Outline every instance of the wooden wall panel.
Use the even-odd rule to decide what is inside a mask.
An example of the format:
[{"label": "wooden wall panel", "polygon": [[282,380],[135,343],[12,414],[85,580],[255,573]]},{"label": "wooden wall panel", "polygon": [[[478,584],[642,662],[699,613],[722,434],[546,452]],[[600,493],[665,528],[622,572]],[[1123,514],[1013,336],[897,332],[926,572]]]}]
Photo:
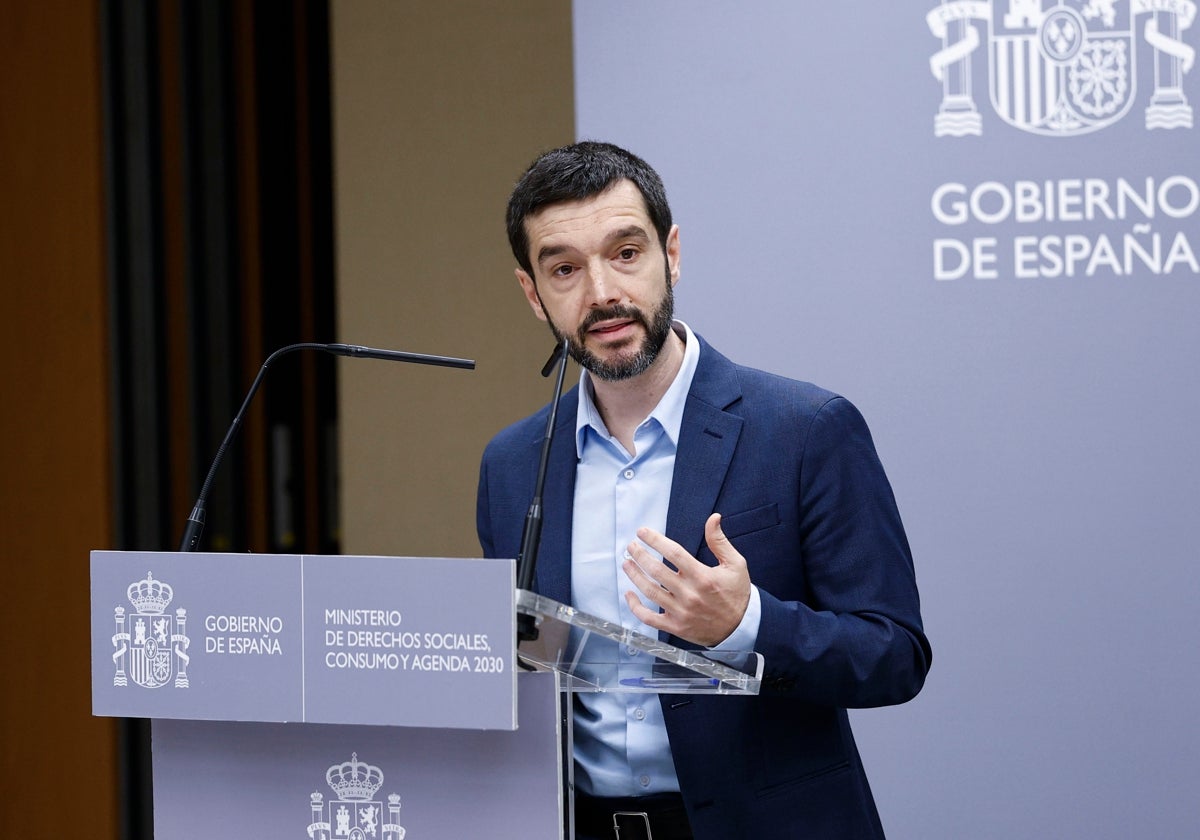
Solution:
[{"label": "wooden wall panel", "polygon": [[116,778],[113,722],[90,717],[88,550],[110,545],[110,484],[103,223],[101,80],[97,10],[94,4],[55,0],[34,3],[4,0],[0,4],[0,309],[4,316],[0,336],[0,589],[7,597],[0,615],[0,670],[6,682],[0,694],[0,776],[7,790],[19,791],[20,813],[9,810],[0,834],[36,838],[62,837],[73,831],[95,838],[116,837]]}]

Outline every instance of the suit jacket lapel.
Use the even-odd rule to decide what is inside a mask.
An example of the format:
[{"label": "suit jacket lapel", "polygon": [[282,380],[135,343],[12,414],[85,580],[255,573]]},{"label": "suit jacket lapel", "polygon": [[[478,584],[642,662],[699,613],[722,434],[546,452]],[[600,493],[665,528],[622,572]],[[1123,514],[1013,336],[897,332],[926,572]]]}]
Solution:
[{"label": "suit jacket lapel", "polygon": [[[572,389],[561,399],[543,495],[543,526],[536,573],[536,589],[541,594],[565,604],[571,603],[571,559],[573,503],[577,458],[575,431],[578,402],[577,389]],[[534,461],[536,478],[536,463],[540,457],[541,439],[539,434]]]},{"label": "suit jacket lapel", "polygon": [[667,535],[696,557],[702,547],[705,521],[714,510],[734,453],[743,424],[742,418],[726,410],[740,399],[741,393],[734,364],[700,340],[701,354],[684,411],[676,457],[667,520]]},{"label": "suit jacket lapel", "polygon": [[[667,535],[696,556],[703,545],[704,523],[714,509],[742,429],[742,418],[726,411],[742,397],[734,364],[700,339],[701,355],[685,407],[674,469],[667,521]],[[571,555],[574,494],[577,459],[575,432],[578,404],[577,389],[573,389],[562,397],[543,497],[543,527],[536,579],[537,592],[562,603],[571,604]],[[540,454],[540,434],[533,447]],[[534,454],[534,476],[538,455]]]}]

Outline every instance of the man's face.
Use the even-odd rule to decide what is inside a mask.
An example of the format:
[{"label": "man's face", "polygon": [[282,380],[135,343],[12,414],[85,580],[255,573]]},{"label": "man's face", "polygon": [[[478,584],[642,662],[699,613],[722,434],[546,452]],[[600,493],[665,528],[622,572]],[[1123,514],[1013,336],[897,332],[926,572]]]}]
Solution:
[{"label": "man's face", "polygon": [[516,273],[536,317],[547,322],[556,338],[569,337],[572,356],[598,378],[613,381],[631,378],[645,371],[655,360],[669,333],[673,314],[673,287],[679,277],[679,239],[677,226],[669,231],[664,254],[638,188],[629,181],[620,181],[598,196],[548,206],[525,218],[534,276],[518,269]]}]

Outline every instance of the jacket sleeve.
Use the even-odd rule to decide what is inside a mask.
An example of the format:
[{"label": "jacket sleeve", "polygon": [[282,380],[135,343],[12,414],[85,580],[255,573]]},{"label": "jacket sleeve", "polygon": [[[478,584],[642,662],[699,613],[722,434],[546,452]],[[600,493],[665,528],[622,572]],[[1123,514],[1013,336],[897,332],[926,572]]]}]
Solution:
[{"label": "jacket sleeve", "polygon": [[480,464],[480,473],[477,491],[477,506],[476,517],[477,533],[484,558],[496,558],[489,504],[488,469],[488,454],[486,450]]},{"label": "jacket sleeve", "polygon": [[847,708],[895,704],[909,700],[921,689],[933,655],[923,630],[911,553],[891,489],[862,416],[849,401],[835,396],[820,407],[809,425],[800,454],[798,498],[799,540],[794,557],[773,560],[802,564],[795,579],[803,581],[802,591],[787,593],[791,601],[760,589],[762,613],[756,649],[765,657],[764,693],[784,693],[810,702]]}]

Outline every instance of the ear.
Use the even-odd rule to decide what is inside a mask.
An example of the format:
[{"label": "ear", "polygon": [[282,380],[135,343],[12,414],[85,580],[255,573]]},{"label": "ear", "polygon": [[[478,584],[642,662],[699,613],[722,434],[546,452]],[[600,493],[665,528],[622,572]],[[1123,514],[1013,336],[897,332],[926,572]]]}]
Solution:
[{"label": "ear", "polygon": [[675,286],[679,279],[680,275],[680,245],[679,228],[677,224],[672,226],[665,243],[665,249],[671,285]]},{"label": "ear", "polygon": [[547,317],[542,306],[540,298],[534,281],[528,273],[518,267],[515,271],[516,276],[520,283],[523,292],[536,317],[540,320],[547,321]]}]

